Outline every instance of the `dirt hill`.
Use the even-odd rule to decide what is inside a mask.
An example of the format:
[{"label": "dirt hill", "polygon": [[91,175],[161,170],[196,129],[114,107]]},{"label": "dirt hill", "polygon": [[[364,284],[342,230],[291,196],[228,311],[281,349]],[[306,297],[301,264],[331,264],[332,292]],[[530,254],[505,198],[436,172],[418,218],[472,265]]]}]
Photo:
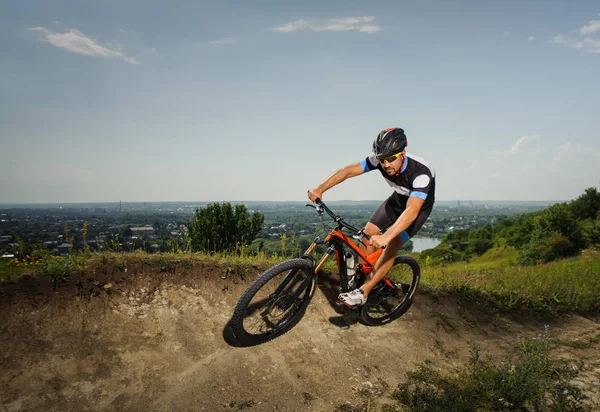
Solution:
[{"label": "dirt hill", "polygon": [[[385,410],[386,405],[400,407],[390,395],[408,372],[424,361],[443,371],[452,372],[466,364],[473,344],[480,344],[482,353],[499,356],[521,336],[533,336],[542,332],[547,324],[559,343],[553,350],[553,357],[584,359],[585,365],[577,382],[592,399],[598,400],[600,392],[600,344],[589,339],[600,333],[600,319],[573,315],[550,319],[496,313],[454,296],[435,297],[417,292],[415,303],[403,317],[383,327],[368,327],[356,322],[354,314],[336,302],[335,278],[322,276],[314,298],[301,322],[287,334],[269,343],[248,348],[238,346],[227,326],[238,298],[259,272],[255,267],[242,277],[215,263],[175,268],[161,268],[140,264],[123,270],[88,270],[89,275],[76,277],[54,289],[46,276],[25,276],[16,283],[0,285],[0,411],[229,411],[245,409],[260,411],[332,411]],[[595,342],[578,349],[566,344],[576,341]]]}]

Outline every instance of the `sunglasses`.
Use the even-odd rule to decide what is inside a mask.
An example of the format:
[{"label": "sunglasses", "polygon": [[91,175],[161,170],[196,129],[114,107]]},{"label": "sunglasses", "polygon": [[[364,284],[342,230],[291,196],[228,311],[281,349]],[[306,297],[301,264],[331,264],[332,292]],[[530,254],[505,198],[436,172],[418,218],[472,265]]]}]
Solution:
[{"label": "sunglasses", "polygon": [[390,156],[382,157],[378,157],[378,160],[383,164],[390,163],[394,161],[403,154],[400,152],[398,153]]}]

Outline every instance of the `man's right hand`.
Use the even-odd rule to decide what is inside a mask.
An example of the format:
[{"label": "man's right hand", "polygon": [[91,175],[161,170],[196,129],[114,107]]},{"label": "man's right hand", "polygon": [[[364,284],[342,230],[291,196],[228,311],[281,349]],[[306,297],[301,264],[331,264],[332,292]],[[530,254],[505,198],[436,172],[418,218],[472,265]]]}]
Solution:
[{"label": "man's right hand", "polygon": [[307,191],[308,198],[314,203],[316,200],[317,199],[322,199],[323,193],[323,191],[317,188],[314,188]]}]

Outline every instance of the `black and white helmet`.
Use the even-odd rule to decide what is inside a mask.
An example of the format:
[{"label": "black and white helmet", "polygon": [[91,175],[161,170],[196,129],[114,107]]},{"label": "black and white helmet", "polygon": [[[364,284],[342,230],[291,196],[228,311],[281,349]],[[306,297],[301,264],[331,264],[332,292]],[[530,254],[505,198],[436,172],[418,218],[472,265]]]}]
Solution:
[{"label": "black and white helmet", "polygon": [[373,154],[377,157],[386,157],[403,151],[407,145],[407,138],[402,128],[389,128],[380,132],[373,142]]}]

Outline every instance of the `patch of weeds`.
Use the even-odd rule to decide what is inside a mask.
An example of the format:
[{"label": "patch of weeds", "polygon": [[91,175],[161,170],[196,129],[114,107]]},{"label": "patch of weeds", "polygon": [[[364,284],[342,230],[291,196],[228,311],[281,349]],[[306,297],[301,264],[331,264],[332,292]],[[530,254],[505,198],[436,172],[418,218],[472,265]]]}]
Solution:
[{"label": "patch of weeds", "polygon": [[442,355],[442,356],[447,357],[448,355],[448,354],[443,344],[439,339],[435,339],[434,342],[434,346],[439,350]]},{"label": "patch of weeds", "polygon": [[467,369],[455,376],[444,376],[432,367],[424,364],[416,370],[409,373],[407,381],[399,385],[393,396],[398,401],[412,411],[450,410],[471,411],[515,410],[524,411],[592,411],[583,403],[586,398],[579,389],[571,383],[578,373],[578,369],[568,365],[562,360],[553,362],[549,359],[550,338],[547,330],[544,334],[530,340],[520,340],[515,351],[507,351],[507,359],[498,365],[493,364],[490,359],[483,360],[476,345],[472,348],[470,365]]},{"label": "patch of weeds", "polygon": [[255,403],[251,398],[251,400],[243,401],[238,404],[238,409],[240,409],[240,410],[249,408],[256,404]]},{"label": "patch of weeds", "polygon": [[355,406],[350,403],[351,402],[346,402],[346,403],[339,405],[335,408],[335,412],[362,412],[364,408],[356,406]]},{"label": "patch of weeds", "polygon": [[122,272],[127,272],[127,264],[125,262],[121,262],[116,265],[116,267]]},{"label": "patch of weeds", "polygon": [[255,401],[251,399],[252,400],[242,401],[240,402],[232,401],[228,404],[224,405],[232,409],[236,408],[240,410],[249,408],[255,405]]},{"label": "patch of weeds", "polygon": [[443,329],[447,332],[451,332],[456,330],[456,326],[454,325],[448,316],[440,312],[435,310],[431,310],[429,313],[430,317],[433,317],[438,318],[436,323],[438,328],[443,327]]},{"label": "patch of weeds", "polygon": [[573,348],[576,349],[588,349],[594,345],[600,343],[600,333],[594,337],[591,337],[586,340],[580,341],[582,340],[572,341],[561,341],[560,343]]},{"label": "patch of weeds", "polygon": [[163,273],[165,272],[170,273],[175,273],[175,266],[172,262],[168,261],[164,262],[164,260],[161,264],[160,268],[160,272]]},{"label": "patch of weeds", "polygon": [[310,393],[307,392],[303,392],[302,394],[303,402],[306,404],[310,404],[314,399],[315,401],[316,397]]},{"label": "patch of weeds", "polygon": [[187,259],[182,261],[183,267],[186,269],[190,269],[194,266],[193,265],[191,261]]},{"label": "patch of weeds", "polygon": [[85,268],[86,261],[83,256],[74,255],[70,256],[59,256],[53,257],[46,261],[44,268],[45,273],[49,276],[53,287],[56,288],[58,284],[67,280],[73,274],[82,272]]}]

